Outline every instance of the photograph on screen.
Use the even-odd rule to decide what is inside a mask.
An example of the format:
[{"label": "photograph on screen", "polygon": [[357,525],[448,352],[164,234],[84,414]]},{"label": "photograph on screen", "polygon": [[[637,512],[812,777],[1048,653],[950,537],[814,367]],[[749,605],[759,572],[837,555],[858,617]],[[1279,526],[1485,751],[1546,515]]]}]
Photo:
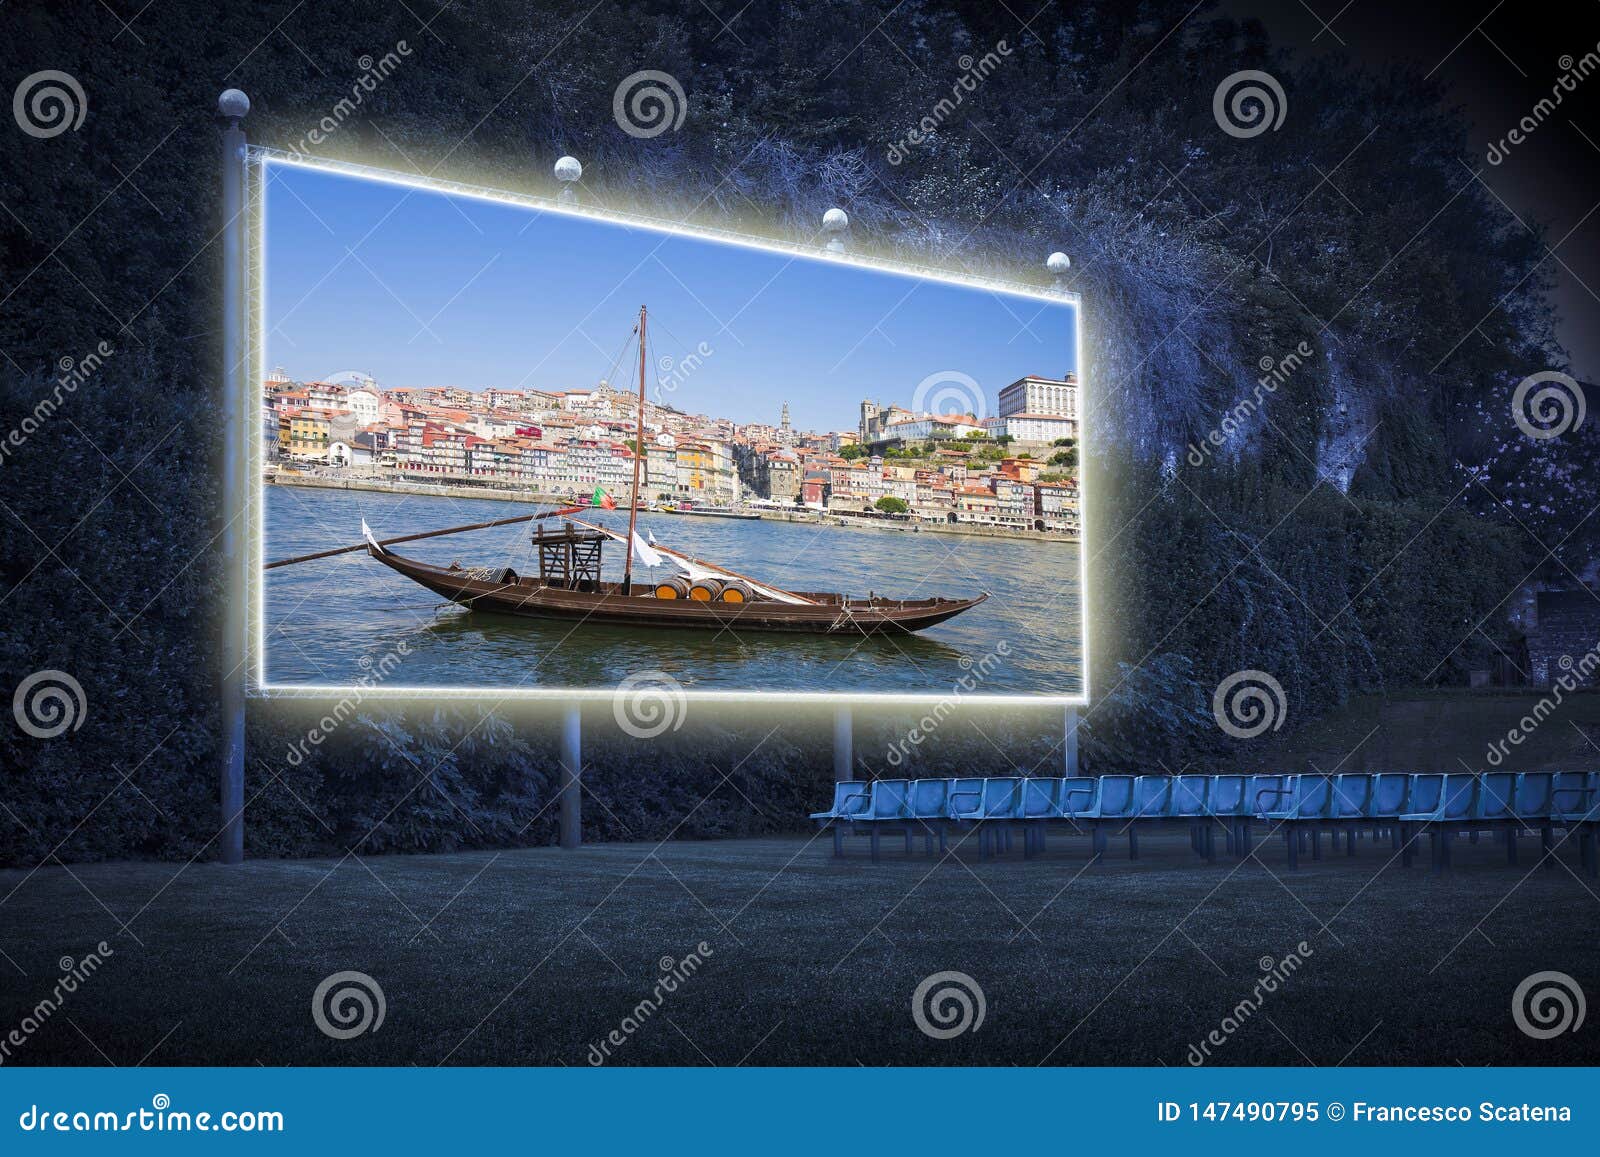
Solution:
[{"label": "photograph on screen", "polygon": [[262,165],[258,261],[260,561],[258,682],[268,690],[354,687],[507,693],[609,692],[639,670],[664,672],[690,693],[1022,697],[1068,701],[1084,694],[1079,308],[1075,298],[853,260],[837,234],[803,254],[560,205],[521,204],[277,161]]}]

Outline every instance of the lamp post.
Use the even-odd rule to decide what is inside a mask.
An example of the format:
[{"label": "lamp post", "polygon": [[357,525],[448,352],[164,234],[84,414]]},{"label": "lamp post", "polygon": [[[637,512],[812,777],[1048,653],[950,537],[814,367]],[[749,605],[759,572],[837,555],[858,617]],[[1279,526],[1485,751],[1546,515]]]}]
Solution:
[{"label": "lamp post", "polygon": [[562,155],[554,165],[554,175],[562,185],[558,198],[562,204],[573,205],[577,204],[576,184],[581,178],[583,170],[581,163],[575,158],[569,155]]},{"label": "lamp post", "polygon": [[[1065,707],[1063,726],[1063,769],[1066,776],[1077,776],[1080,767],[1078,730],[1080,725],[1079,713],[1076,707]],[[1067,293],[1066,278],[1071,267],[1070,258],[1064,252],[1054,251],[1048,255],[1045,264],[1052,276],[1055,293]]]},{"label": "lamp post", "polygon": [[1070,258],[1064,252],[1056,251],[1050,254],[1046,261],[1046,268],[1052,274],[1054,281],[1054,289],[1059,292],[1066,292],[1066,277],[1071,266]]},{"label": "lamp post", "polygon": [[223,277],[223,515],[226,519],[221,538],[225,575],[220,699],[223,745],[220,784],[221,830],[219,836],[219,859],[226,865],[242,864],[244,851],[245,636],[247,628],[244,542],[248,525],[246,415],[251,410],[247,399],[248,315],[245,276],[245,252],[248,228],[245,203],[247,145],[241,122],[251,108],[247,95],[238,89],[227,89],[218,98],[217,111],[222,121]]},{"label": "lamp post", "polygon": [[847,250],[849,219],[845,211],[837,207],[832,207],[823,214],[822,228],[830,236],[824,248],[829,252],[842,253]]}]

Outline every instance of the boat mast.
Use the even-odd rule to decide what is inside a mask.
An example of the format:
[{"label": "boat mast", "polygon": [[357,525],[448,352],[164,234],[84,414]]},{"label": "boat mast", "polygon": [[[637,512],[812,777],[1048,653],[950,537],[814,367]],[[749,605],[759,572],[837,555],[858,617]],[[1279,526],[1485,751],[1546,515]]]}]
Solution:
[{"label": "boat mast", "polygon": [[644,438],[645,418],[646,344],[646,307],[641,305],[638,327],[639,365],[639,389],[635,447],[628,533],[628,540],[625,550],[625,569],[622,594],[627,595],[631,593],[631,572],[633,560],[635,531],[639,498],[641,465],[646,453]]}]

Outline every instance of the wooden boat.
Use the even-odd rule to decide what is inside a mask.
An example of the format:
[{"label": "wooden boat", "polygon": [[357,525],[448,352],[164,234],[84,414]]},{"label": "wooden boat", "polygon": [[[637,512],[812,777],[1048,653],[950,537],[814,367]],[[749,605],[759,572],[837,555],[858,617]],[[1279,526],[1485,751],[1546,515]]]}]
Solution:
[{"label": "wooden boat", "polygon": [[[853,599],[833,592],[784,592],[805,601],[788,602],[760,595],[741,602],[657,597],[657,588],[603,581],[598,578],[598,551],[605,533],[568,527],[565,531],[534,537],[541,561],[540,575],[520,575],[511,567],[442,567],[401,556],[370,540],[366,546],[370,557],[443,598],[472,610],[550,619],[665,628],[702,628],[866,636],[916,632],[942,622],[986,600],[986,593],[969,599],[936,598],[901,600],[879,597]],[[567,573],[545,562],[548,551],[569,544],[580,558],[589,547],[595,548],[593,573],[582,563]]]},{"label": "wooden boat", "polygon": [[[968,598],[891,599],[872,595],[861,599],[838,593],[789,591],[655,543],[645,544],[636,532],[642,455],[636,452],[627,535],[573,517],[583,506],[377,540],[363,521],[363,543],[270,562],[265,570],[363,550],[376,561],[447,600],[475,611],[574,621],[669,628],[732,629],[864,636],[916,632],[943,622],[986,600],[987,592]],[[531,540],[537,560],[537,575],[523,575],[508,566],[442,567],[397,554],[388,548],[397,543],[550,518],[566,519],[561,530],[537,529]],[[639,381],[637,432],[645,429],[646,311],[641,307],[638,325]],[[603,580],[601,566],[604,544],[612,540],[622,543],[626,558],[622,583]],[[651,567],[667,563],[673,572],[666,580],[634,586],[633,568],[635,557]],[[759,514],[716,510],[674,511],[723,517],[760,518]]]}]

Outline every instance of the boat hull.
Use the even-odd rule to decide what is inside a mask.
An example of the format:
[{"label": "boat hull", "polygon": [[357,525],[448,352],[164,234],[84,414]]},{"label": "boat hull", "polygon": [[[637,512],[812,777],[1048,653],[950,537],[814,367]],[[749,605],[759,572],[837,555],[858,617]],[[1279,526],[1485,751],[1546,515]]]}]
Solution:
[{"label": "boat hull", "polygon": [[647,594],[623,594],[618,583],[599,583],[590,591],[541,586],[536,578],[519,575],[509,568],[443,568],[368,545],[368,554],[375,560],[447,600],[472,610],[535,618],[659,628],[781,632],[857,636],[912,633],[939,624],[986,600],[987,593],[971,599],[847,600],[837,594],[798,592],[816,603],[797,604],[760,600],[739,604],[660,599]]}]

